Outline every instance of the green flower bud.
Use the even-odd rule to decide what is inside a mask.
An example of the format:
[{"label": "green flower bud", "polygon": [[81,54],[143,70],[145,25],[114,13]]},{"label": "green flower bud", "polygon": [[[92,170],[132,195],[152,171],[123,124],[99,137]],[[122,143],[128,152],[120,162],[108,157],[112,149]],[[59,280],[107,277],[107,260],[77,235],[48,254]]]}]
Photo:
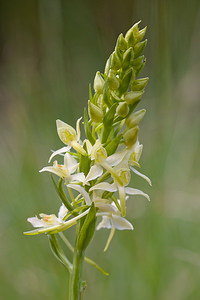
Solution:
[{"label": "green flower bud", "polygon": [[148,82],[149,78],[148,77],[144,78],[138,79],[133,82],[131,86],[131,89],[134,91],[140,91],[144,89]]},{"label": "green flower bud", "polygon": [[137,69],[135,75],[136,73],[136,78],[139,74],[143,69],[146,63],[146,59],[144,59],[143,64]]},{"label": "green flower bud", "polygon": [[137,125],[136,127],[130,128],[123,136],[125,144],[125,145],[129,147],[130,146],[134,145],[137,139],[138,131],[139,131],[139,127]]},{"label": "green flower bud", "polygon": [[133,69],[134,68],[129,68],[131,69],[128,69],[124,76],[122,80],[119,88],[119,92],[122,94],[126,92],[127,92],[127,91],[129,87],[129,86],[135,78],[135,73]]},{"label": "green flower bud", "polygon": [[119,88],[119,84],[120,86],[119,80],[112,71],[110,71],[108,77],[108,85],[111,90],[116,90]]},{"label": "green flower bud", "polygon": [[117,71],[118,70],[121,68],[122,63],[119,57],[115,51],[114,51],[111,56],[111,63],[110,68]]},{"label": "green flower bud", "polygon": [[143,118],[146,112],[146,111],[147,110],[143,109],[141,110],[140,110],[131,114],[130,115],[127,119],[126,122],[125,122],[128,128],[132,128],[139,124],[140,122]]},{"label": "green flower bud", "polygon": [[107,59],[104,72],[107,76],[110,69],[111,59],[111,55],[108,60]]},{"label": "green flower bud", "polygon": [[147,43],[147,39],[143,41],[136,44],[134,47],[135,58],[138,58],[136,57],[140,56],[144,49]]},{"label": "green flower bud", "polygon": [[119,101],[118,102],[122,101],[121,98],[118,97],[114,91],[112,91],[111,94],[111,99],[115,101]]},{"label": "green flower bud", "polygon": [[98,71],[95,76],[94,83],[94,88],[95,92],[99,93],[103,93],[104,81],[104,80],[101,75],[99,71]]},{"label": "green flower bud", "polygon": [[142,56],[140,56],[133,60],[132,66],[135,68],[135,67],[138,68],[143,64],[145,58],[144,55]]},{"label": "green flower bud", "polygon": [[132,47],[128,48],[130,49],[127,49],[123,56],[123,63],[122,65],[123,69],[127,69],[133,62],[134,58],[134,52]]},{"label": "green flower bud", "polygon": [[143,90],[141,91],[132,91],[127,93],[124,97],[125,102],[129,104],[133,104],[138,101],[141,97],[143,95],[144,91]]},{"label": "green flower bud", "polygon": [[144,28],[137,33],[135,35],[135,43],[137,43],[141,41],[142,41],[143,37],[144,38],[146,31],[147,27]]},{"label": "green flower bud", "polygon": [[119,116],[124,117],[126,117],[129,112],[129,107],[127,103],[125,102],[121,102],[118,106],[116,110],[116,112]]},{"label": "green flower bud", "polygon": [[125,51],[127,48],[127,42],[124,38],[122,33],[121,33],[118,38],[117,41],[116,45],[116,49],[117,53],[119,51]]},{"label": "green flower bud", "polygon": [[129,46],[133,46],[135,41],[134,38],[135,35],[139,32],[138,25],[141,21],[138,22],[132,26],[133,27],[129,29],[125,36],[125,40],[127,41]]},{"label": "green flower bud", "polygon": [[92,120],[93,121],[97,123],[101,122],[103,118],[103,113],[101,109],[97,106],[92,103],[88,100],[88,111],[89,115]]}]

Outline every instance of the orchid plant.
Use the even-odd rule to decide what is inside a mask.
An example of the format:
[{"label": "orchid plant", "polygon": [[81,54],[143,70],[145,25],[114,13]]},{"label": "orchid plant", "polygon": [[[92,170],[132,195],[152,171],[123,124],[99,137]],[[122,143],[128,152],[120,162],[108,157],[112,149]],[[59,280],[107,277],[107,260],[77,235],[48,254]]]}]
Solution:
[{"label": "orchid plant", "polygon": [[[142,54],[148,40],[143,40],[146,31],[146,27],[139,31],[139,21],[126,33],[125,37],[121,33],[118,38],[115,49],[106,62],[104,73],[97,72],[94,79],[94,93],[90,85],[89,93],[88,110],[84,110],[84,118],[78,118],[76,125],[76,130],[71,126],[60,120],[56,121],[58,135],[64,146],[52,154],[49,159],[49,164],[56,155],[61,162],[61,164],[56,160],[50,165],[43,168],[40,172],[46,171],[58,176],[58,182],[52,175],[52,180],[57,193],[62,203],[57,216],[53,214],[49,215],[41,213],[38,217],[32,217],[27,219],[36,229],[24,233],[29,235],[45,234],[49,238],[51,249],[56,257],[68,270],[70,275],[69,286],[69,300],[80,300],[84,286],[81,277],[82,264],[84,260],[106,274],[108,274],[93,261],[85,256],[85,251],[92,239],[95,231],[104,228],[111,229],[104,250],[106,252],[116,230],[133,230],[133,226],[126,218],[126,208],[129,195],[140,195],[150,200],[149,196],[140,190],[129,186],[132,172],[143,178],[151,185],[150,179],[145,175],[139,172],[136,168],[140,168],[139,161],[143,147],[138,141],[139,124],[145,113],[145,109],[134,111],[136,107],[141,100],[148,78],[137,78],[145,64],[145,58]],[[71,226],[76,226],[76,235],[74,248],[70,243],[63,232]],[[60,237],[73,253],[73,263],[67,258],[59,242]],[[82,141],[80,127],[83,123],[85,136]],[[99,217],[102,219],[96,224]]]}]

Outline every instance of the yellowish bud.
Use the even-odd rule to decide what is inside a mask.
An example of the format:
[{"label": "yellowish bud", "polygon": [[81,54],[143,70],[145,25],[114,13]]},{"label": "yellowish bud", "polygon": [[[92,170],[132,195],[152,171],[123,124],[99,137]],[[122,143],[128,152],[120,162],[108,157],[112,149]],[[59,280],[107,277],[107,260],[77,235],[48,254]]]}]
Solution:
[{"label": "yellowish bud", "polygon": [[131,86],[131,89],[134,91],[140,91],[144,89],[148,82],[149,78],[148,77],[144,78],[138,79],[133,82]]},{"label": "yellowish bud", "polygon": [[125,102],[121,102],[120,104],[119,102],[118,108],[117,106],[116,112],[119,116],[124,117],[126,117],[129,111],[129,107],[127,103]]},{"label": "yellowish bud", "polygon": [[111,90],[115,90],[119,88],[120,82],[119,84],[119,80],[112,71],[110,71],[108,77],[108,85]]},{"label": "yellowish bud", "polygon": [[144,28],[135,34],[135,43],[137,43],[141,41],[142,41],[143,37],[144,38],[146,31],[147,27]]},{"label": "yellowish bud", "polygon": [[97,123],[101,122],[103,118],[103,113],[101,109],[97,106],[92,103],[88,100],[88,112],[91,119],[93,121]]},{"label": "yellowish bud", "polygon": [[144,93],[143,89],[142,91],[132,91],[127,93],[124,97],[125,102],[129,103],[127,104],[132,104],[139,100],[143,94]]},{"label": "yellowish bud", "polygon": [[103,93],[104,81],[104,80],[101,75],[99,71],[98,71],[95,76],[94,81],[94,88],[95,92],[100,93],[100,94]]},{"label": "yellowish bud", "polygon": [[123,136],[125,144],[125,145],[129,147],[130,146],[134,145],[137,140],[137,136],[139,129],[139,128],[137,125],[136,127],[130,128]]},{"label": "yellowish bud", "polygon": [[143,118],[146,112],[146,111],[147,110],[143,109],[141,110],[140,110],[131,114],[130,115],[127,119],[126,122],[125,122],[128,128],[132,128],[139,124],[140,122]]},{"label": "yellowish bud", "polygon": [[60,138],[63,143],[67,145],[71,145],[71,142],[77,140],[77,137],[75,129],[69,125],[64,122],[60,120],[57,120],[56,123],[57,127],[57,131]]}]

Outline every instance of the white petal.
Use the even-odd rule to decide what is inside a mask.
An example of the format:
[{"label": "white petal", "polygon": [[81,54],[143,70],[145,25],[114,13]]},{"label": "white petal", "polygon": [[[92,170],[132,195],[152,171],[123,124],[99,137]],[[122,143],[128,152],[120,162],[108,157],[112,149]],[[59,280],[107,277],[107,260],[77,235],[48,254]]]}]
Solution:
[{"label": "white petal", "polygon": [[76,123],[76,127],[77,137],[77,141],[81,140],[80,139],[80,122],[82,118],[82,117],[78,119]]},{"label": "white petal", "polygon": [[99,208],[100,210],[100,212],[110,212],[114,213],[118,212],[118,209],[112,204],[107,204],[100,201],[99,202],[95,202],[95,206]]},{"label": "white petal", "polygon": [[139,172],[139,171],[132,167],[130,167],[133,172],[144,179],[148,182],[151,187],[152,185],[150,178],[143,174]]},{"label": "white petal", "polygon": [[63,221],[63,217],[67,214],[68,210],[63,203],[60,208],[58,213],[58,217],[61,222]]},{"label": "white petal", "polygon": [[87,184],[87,182],[95,179],[99,177],[103,174],[103,169],[102,167],[95,164],[96,165],[94,165],[91,167],[89,172],[86,177],[84,184]]},{"label": "white petal", "polygon": [[145,197],[148,201],[150,201],[150,197],[145,193],[140,190],[134,188],[126,187],[125,190],[126,193],[130,195],[141,195]]},{"label": "white petal", "polygon": [[90,155],[93,147],[89,140],[87,139],[85,139],[84,142],[86,143],[88,155]]},{"label": "white petal", "polygon": [[112,222],[114,227],[119,230],[123,230],[127,229],[129,230],[133,230],[133,226],[132,225],[129,221],[124,218],[120,216],[114,215],[113,213],[112,218]]},{"label": "white petal", "polygon": [[108,157],[105,161],[111,166],[115,166],[119,164],[123,159],[127,153],[127,151],[125,148],[124,150],[117,152]]},{"label": "white petal", "polygon": [[54,151],[52,155],[50,157],[48,163],[50,163],[50,162],[55,155],[56,157],[56,155],[64,153],[70,150],[71,147],[69,146],[64,146],[66,147],[61,147],[63,148],[56,150],[58,151]]},{"label": "white petal", "polygon": [[117,191],[117,187],[115,183],[111,184],[110,184],[106,182],[102,182],[100,183],[95,185],[91,188],[90,189],[89,191],[101,189],[104,190],[111,192],[113,192]]},{"label": "white petal", "polygon": [[111,221],[110,217],[104,216],[103,215],[102,220],[98,225],[96,229],[98,230],[102,228],[106,228],[111,229],[112,225],[111,226]]},{"label": "white petal", "polygon": [[53,166],[47,166],[49,167],[45,167],[38,172],[44,172],[45,171],[53,173],[62,178],[65,177],[64,174],[60,169]]},{"label": "white petal", "polygon": [[37,216],[35,217],[31,217],[26,220],[32,224],[32,226],[37,227],[44,227],[45,226],[44,222],[42,222],[41,218],[40,220]]},{"label": "white petal", "polygon": [[78,167],[79,165],[74,157],[68,153],[66,153],[64,157],[64,164],[67,169],[68,169],[70,174],[74,173]]},{"label": "white petal", "polygon": [[71,182],[84,182],[85,180],[85,176],[83,172],[79,173],[78,173],[71,175]]},{"label": "white petal", "polygon": [[91,200],[89,196],[89,195],[84,188],[79,185],[72,184],[68,184],[67,186],[78,191],[83,197],[84,198],[87,205],[91,205]]}]

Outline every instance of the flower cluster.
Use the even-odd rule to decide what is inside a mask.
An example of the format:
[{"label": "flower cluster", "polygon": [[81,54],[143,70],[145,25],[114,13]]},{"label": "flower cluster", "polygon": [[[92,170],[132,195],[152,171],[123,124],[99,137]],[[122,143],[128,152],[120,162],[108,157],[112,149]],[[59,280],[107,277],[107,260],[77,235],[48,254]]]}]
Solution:
[{"label": "flower cluster", "polygon": [[[133,226],[126,218],[126,202],[130,195],[142,195],[149,201],[149,196],[140,190],[129,186],[132,172],[142,177],[151,185],[150,179],[138,171],[140,158],[143,146],[138,141],[139,124],[145,113],[144,109],[134,111],[143,94],[148,78],[137,78],[145,64],[145,59],[142,53],[147,41],[143,39],[147,28],[140,30],[137,23],[126,33],[125,38],[122,33],[118,38],[115,49],[107,61],[104,73],[97,72],[94,79],[94,94],[90,86],[88,105],[88,113],[85,109],[83,122],[79,118],[76,124],[76,130],[61,120],[56,121],[58,135],[64,146],[52,154],[49,159],[49,164],[57,156],[64,161],[60,164],[56,159],[51,166],[44,167],[40,172],[51,172],[59,177],[58,184],[53,180],[57,192],[63,202],[57,217],[53,215],[40,214],[40,218],[34,217],[27,219],[36,229],[25,233],[31,235],[43,233],[50,235],[60,232],[76,224],[82,219],[86,221],[86,217],[91,211],[95,211],[93,218],[102,217],[95,229],[107,228],[111,230],[105,249],[107,249],[116,229],[121,230],[127,229],[132,230]],[[83,123],[86,137],[81,141],[80,127]]]}]

